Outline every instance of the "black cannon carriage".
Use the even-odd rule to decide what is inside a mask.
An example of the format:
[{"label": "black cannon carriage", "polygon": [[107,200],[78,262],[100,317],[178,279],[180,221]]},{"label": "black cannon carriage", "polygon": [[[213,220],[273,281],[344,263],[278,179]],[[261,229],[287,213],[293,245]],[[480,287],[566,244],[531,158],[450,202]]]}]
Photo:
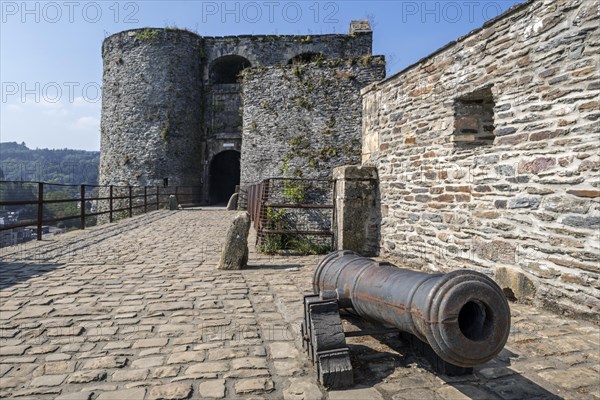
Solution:
[{"label": "black cannon carriage", "polygon": [[342,250],[329,254],[319,263],[313,278],[314,295],[304,296],[304,320],[302,324],[303,345],[316,367],[320,382],[327,388],[338,389],[353,385],[353,373],[345,337],[358,334],[344,332],[339,313],[340,309],[350,309],[360,317],[377,322],[385,327],[381,332],[400,332],[413,338],[449,366],[468,370],[491,360],[502,350],[508,338],[510,327],[510,310],[504,293],[492,279],[478,272],[467,270],[459,270],[444,274],[431,274],[399,268],[387,262],[378,262],[349,251]]}]

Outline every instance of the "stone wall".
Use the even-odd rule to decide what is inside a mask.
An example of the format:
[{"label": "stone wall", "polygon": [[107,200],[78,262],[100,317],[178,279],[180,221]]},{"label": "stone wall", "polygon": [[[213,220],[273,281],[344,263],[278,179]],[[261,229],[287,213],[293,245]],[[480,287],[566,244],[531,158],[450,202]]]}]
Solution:
[{"label": "stone wall", "polygon": [[493,275],[509,295],[521,300],[529,300],[559,312],[596,320],[600,309],[600,244],[599,113],[600,75],[600,34],[597,2],[577,0],[531,1],[519,6],[394,76],[363,90],[363,164],[377,167],[380,180],[381,255],[406,266],[443,271],[467,267]]},{"label": "stone wall", "polygon": [[201,44],[198,36],[187,31],[143,29],[123,32],[107,38],[103,45],[103,60],[104,64],[101,129],[100,185],[162,185],[164,177],[169,179],[169,185],[199,185],[202,169],[201,150],[202,91],[200,53]]},{"label": "stone wall", "polygon": [[[246,35],[219,37],[203,37],[204,45],[203,58],[208,65],[220,57],[233,54],[243,57],[250,61],[251,66],[287,65],[293,57],[306,53],[321,53],[327,58],[349,58],[370,55],[372,51],[372,33],[369,27],[366,31],[347,34],[299,35]],[[209,81],[209,71],[204,76],[205,80]]]},{"label": "stone wall", "polygon": [[361,107],[360,90],[369,84],[385,77],[385,63],[383,57],[365,56],[361,58],[326,60],[300,65],[253,68],[243,71],[243,126],[241,184],[245,185],[271,177],[314,178],[331,178],[332,167],[360,163],[361,146],[360,141],[362,111]]},{"label": "stone wall", "polygon": [[352,21],[349,34],[303,35],[248,35],[217,37],[202,37],[186,30],[145,28],[120,32],[105,39],[102,50],[104,68],[101,143],[100,182],[104,184],[161,185],[166,177],[171,185],[192,185],[202,187],[195,201],[208,202],[210,177],[220,172],[210,170],[211,161],[222,151],[240,150],[242,129],[240,85],[234,72],[226,82],[215,81],[214,76],[222,69],[226,71],[236,62],[241,62],[244,67],[287,64],[293,59],[306,54],[319,55],[325,59],[357,57],[372,54],[372,33],[366,21]]}]

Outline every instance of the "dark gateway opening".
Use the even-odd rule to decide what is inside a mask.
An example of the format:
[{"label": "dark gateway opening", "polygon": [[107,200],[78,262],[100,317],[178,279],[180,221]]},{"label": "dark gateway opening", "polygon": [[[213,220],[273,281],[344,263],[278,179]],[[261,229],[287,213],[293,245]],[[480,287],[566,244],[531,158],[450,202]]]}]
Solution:
[{"label": "dark gateway opening", "polygon": [[233,84],[238,83],[238,79],[239,75],[242,70],[251,66],[250,62],[246,58],[235,55],[227,55],[219,58],[212,63],[210,75],[212,84]]},{"label": "dark gateway opening", "polygon": [[231,195],[235,192],[235,188],[240,182],[240,155],[239,151],[229,150],[220,153],[214,156],[210,164],[210,190],[209,197],[211,205],[226,205]]}]

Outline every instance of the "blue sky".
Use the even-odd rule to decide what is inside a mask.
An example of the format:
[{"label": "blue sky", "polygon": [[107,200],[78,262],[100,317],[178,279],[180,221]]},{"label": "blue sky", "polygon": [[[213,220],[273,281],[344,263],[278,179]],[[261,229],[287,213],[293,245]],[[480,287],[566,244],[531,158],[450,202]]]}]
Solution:
[{"label": "blue sky", "polygon": [[66,148],[98,150],[100,143],[100,117],[102,72],[101,43],[106,36],[123,30],[149,26],[186,28],[208,36],[221,36],[241,34],[312,34],[347,33],[351,19],[369,19],[373,21],[374,38],[373,53],[385,55],[388,62],[388,76],[415,62],[452,40],[467,33],[520,1],[512,0],[451,1],[243,1],[239,2],[207,1],[85,1],[27,2],[2,0],[0,34],[0,79],[2,86],[2,97],[0,105],[0,141],[24,142],[31,148]]}]

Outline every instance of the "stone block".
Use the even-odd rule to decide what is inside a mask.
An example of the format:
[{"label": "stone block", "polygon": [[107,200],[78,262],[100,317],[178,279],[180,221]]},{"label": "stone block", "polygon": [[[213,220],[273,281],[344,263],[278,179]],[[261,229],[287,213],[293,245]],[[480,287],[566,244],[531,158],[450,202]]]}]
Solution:
[{"label": "stone block", "polygon": [[238,205],[239,193],[234,193],[230,198],[227,204],[227,207],[226,207],[228,211],[236,210],[238,209]]},{"label": "stone block", "polygon": [[107,374],[105,370],[91,370],[89,371],[76,371],[68,378],[67,383],[74,384],[90,383],[91,382],[104,380],[106,378]]},{"label": "stone block", "polygon": [[179,366],[169,366],[167,367],[161,367],[154,369],[153,374],[152,372],[152,377],[156,379],[174,377],[178,375],[180,368]]},{"label": "stone block", "polygon": [[[313,382],[305,378],[293,378],[289,380],[289,385],[283,392],[283,400],[321,400],[325,397],[317,385]],[[361,398],[365,400],[367,398]],[[330,392],[330,394],[334,392]]]},{"label": "stone block", "polygon": [[507,241],[497,240],[489,242],[478,240],[473,240],[473,247],[474,253],[482,259],[497,262],[497,261],[509,264],[511,264],[515,262],[517,258],[517,249],[515,245]]},{"label": "stone block", "polygon": [[556,195],[554,196],[550,196],[545,198],[543,202],[542,207],[547,210],[558,213],[569,213],[586,214],[591,204],[589,200],[581,199],[570,196],[564,195]]},{"label": "stone block", "polygon": [[528,262],[523,268],[528,272],[538,277],[548,279],[554,279],[560,275],[560,271],[554,268],[535,262]]},{"label": "stone block", "polygon": [[30,386],[35,387],[52,387],[61,385],[66,378],[68,376],[63,374],[61,375],[45,375],[35,378],[31,381]]},{"label": "stone block", "polygon": [[173,211],[178,209],[178,203],[175,195],[170,195],[169,198],[168,202],[169,206],[169,210]]},{"label": "stone block", "polygon": [[149,389],[147,400],[164,400],[168,399],[173,400],[179,400],[188,399],[192,392],[192,385],[189,383],[177,382],[163,385],[155,386]]},{"label": "stone block", "polygon": [[254,378],[252,379],[244,379],[239,381],[235,383],[234,387],[236,394],[240,395],[247,394],[255,393],[257,394],[270,392],[274,390],[274,384],[272,380],[267,378]]},{"label": "stone block", "polygon": [[600,190],[596,189],[570,189],[572,190],[567,190],[567,193],[575,196],[587,198],[596,198],[600,197]]},{"label": "stone block", "polygon": [[247,265],[248,257],[248,235],[250,227],[250,217],[248,213],[244,212],[237,216],[232,223],[232,224],[227,233],[223,247],[219,264],[218,269],[229,270],[237,270],[241,269]]},{"label": "stone block", "polygon": [[167,364],[176,364],[192,362],[200,362],[204,361],[205,357],[205,353],[202,351],[185,351],[183,352],[175,353],[170,356],[167,361]]},{"label": "stone block", "polygon": [[187,368],[185,372],[186,375],[191,375],[222,372],[229,370],[228,364],[225,362],[203,362],[205,363],[200,363],[192,365]]},{"label": "stone block", "polygon": [[525,208],[529,208],[536,209],[539,207],[541,200],[539,197],[516,197],[518,198],[513,198],[508,201],[508,209]]},{"label": "stone block", "polygon": [[124,381],[144,381],[147,377],[149,373],[149,369],[126,369],[124,370],[119,370],[114,372],[111,377],[111,380],[115,382]]},{"label": "stone block", "polygon": [[519,163],[518,170],[519,173],[527,173],[536,174],[536,175],[553,167],[556,165],[556,159],[549,157],[541,157],[531,160],[524,160]]},{"label": "stone block", "polygon": [[85,362],[81,368],[84,369],[92,370],[110,368],[120,368],[126,365],[128,360],[126,357],[104,356],[106,357],[101,357],[93,358]]},{"label": "stone block", "polygon": [[162,356],[157,356],[155,357],[147,357],[139,358],[133,361],[131,365],[132,368],[136,368],[140,369],[154,367],[162,366],[164,362],[164,357]]},{"label": "stone block", "polygon": [[293,358],[298,357],[299,353],[293,342],[274,342],[269,344],[270,354],[272,359],[280,359]]},{"label": "stone block", "polygon": [[232,367],[234,370],[243,369],[267,369],[268,367],[267,362],[265,358],[253,357],[249,357],[245,358],[234,359],[232,362]]},{"label": "stone block", "polygon": [[217,399],[225,397],[226,388],[225,387],[225,379],[216,379],[209,381],[203,382],[199,384],[198,389],[199,393],[202,398],[215,398]]},{"label": "stone block", "polygon": [[97,400],[143,400],[146,393],[146,388],[134,388],[132,389],[115,390],[111,391],[101,392],[96,399]]},{"label": "stone block", "polygon": [[567,390],[572,390],[587,386],[593,387],[598,385],[599,381],[599,373],[589,368],[580,367],[578,368],[571,368],[568,374],[561,370],[553,370],[543,371],[538,374],[545,380],[546,380],[555,385]]},{"label": "stone block", "polygon": [[571,226],[576,228],[591,229],[595,230],[600,229],[600,217],[594,217],[572,216],[567,216],[562,219],[562,223],[565,225]]},{"label": "stone block", "polygon": [[530,301],[534,299],[537,291],[537,283],[533,277],[530,277],[522,271],[516,268],[510,267],[496,267],[495,272],[494,279],[503,290],[510,289],[517,300],[521,300]]}]

